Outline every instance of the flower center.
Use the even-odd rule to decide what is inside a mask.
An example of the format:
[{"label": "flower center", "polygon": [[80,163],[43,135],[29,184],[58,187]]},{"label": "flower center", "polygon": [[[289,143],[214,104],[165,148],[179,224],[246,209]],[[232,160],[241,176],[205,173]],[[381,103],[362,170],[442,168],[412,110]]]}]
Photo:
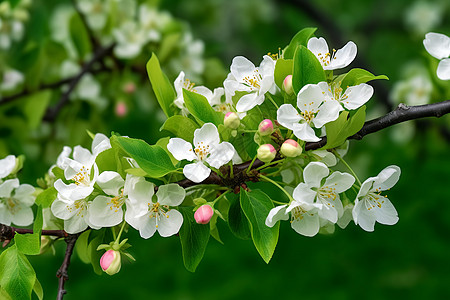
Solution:
[{"label": "flower center", "polygon": [[260,83],[262,80],[262,76],[259,71],[258,69],[255,69],[252,74],[243,78],[243,83],[252,90],[259,90],[260,88]]},{"label": "flower center", "polygon": [[334,48],[332,53],[329,52],[324,54],[320,53],[317,54],[317,56],[319,60],[323,66],[328,66],[332,60],[336,59],[335,52],[336,54],[336,50]]},{"label": "flower center", "polygon": [[78,173],[72,178],[75,182],[76,185],[82,185],[89,186],[90,184],[90,169],[85,167],[86,166],[82,166],[82,167]]},{"label": "flower center", "polygon": [[77,216],[84,217],[85,212],[87,212],[87,202],[83,199],[82,199],[74,202],[72,206],[66,206],[68,211],[71,212],[75,209],[77,212]]},{"label": "flower center", "polygon": [[2,198],[2,202],[4,202],[10,212],[10,213],[14,215],[16,213],[20,210],[20,205],[19,207],[18,202],[16,199],[12,198]]},{"label": "flower center", "polygon": [[[318,196],[322,198],[324,198],[328,200],[335,201],[337,197],[336,189],[328,186],[324,187],[321,187],[318,192]],[[334,205],[327,201],[324,201],[324,205],[325,204],[329,207],[334,207]]]},{"label": "flower center", "polygon": [[310,213],[302,207],[300,206],[296,206],[291,212],[291,219],[290,223],[291,223],[295,221],[299,221],[303,219],[305,214],[309,214],[310,216],[314,216],[314,214],[312,213]]},{"label": "flower center", "polygon": [[207,158],[210,153],[210,146],[208,145],[206,145],[202,142],[200,142],[195,149],[195,153],[200,161],[202,161]]},{"label": "flower center", "polygon": [[118,209],[121,208],[125,201],[125,196],[124,198],[123,193],[124,189],[122,187],[120,195],[117,196],[109,199],[111,200],[107,204],[110,208],[110,210],[113,210],[113,208],[115,212],[118,212]]},{"label": "flower center", "polygon": [[376,207],[381,208],[383,203],[385,202],[384,199],[385,195],[384,197],[379,194],[382,192],[378,193],[371,192],[367,195],[366,199],[365,204],[368,211],[369,211],[375,208]]},{"label": "flower center", "polygon": [[150,213],[149,216],[151,218],[155,218],[156,222],[156,228],[158,228],[158,223],[160,220],[161,216],[168,218],[169,218],[169,215],[167,214],[170,210],[169,206],[165,205],[162,205],[158,202],[154,203],[148,203],[148,209]]},{"label": "flower center", "polygon": [[198,92],[194,89],[195,83],[191,82],[189,79],[185,79],[183,83],[183,88],[189,91],[194,92]]}]

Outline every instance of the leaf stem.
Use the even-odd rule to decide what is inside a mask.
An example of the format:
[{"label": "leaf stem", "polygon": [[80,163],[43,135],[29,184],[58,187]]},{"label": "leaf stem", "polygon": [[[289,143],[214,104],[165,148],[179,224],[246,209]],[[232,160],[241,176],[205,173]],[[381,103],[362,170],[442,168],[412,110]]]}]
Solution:
[{"label": "leaf stem", "polygon": [[279,109],[279,107],[270,94],[271,93],[266,93],[266,94],[268,98],[277,109]]},{"label": "leaf stem", "polygon": [[346,161],[339,155],[335,149],[333,149],[333,152],[341,161],[347,168],[350,171],[357,181],[359,185],[360,188],[362,186],[361,182],[356,174]]},{"label": "leaf stem", "polygon": [[[283,187],[273,180],[261,174],[259,174],[259,177],[275,185],[276,186],[287,195],[290,202],[294,201],[294,199],[292,197]],[[285,202],[284,204],[286,204]]]}]

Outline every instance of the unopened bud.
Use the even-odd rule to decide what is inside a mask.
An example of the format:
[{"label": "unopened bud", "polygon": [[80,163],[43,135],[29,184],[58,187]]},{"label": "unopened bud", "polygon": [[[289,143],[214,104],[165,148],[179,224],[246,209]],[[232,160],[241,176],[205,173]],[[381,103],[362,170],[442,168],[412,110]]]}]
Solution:
[{"label": "unopened bud", "polygon": [[273,123],[270,119],[264,119],[259,125],[258,129],[260,134],[263,136],[266,136],[272,134],[274,130]]},{"label": "unopened bud", "polygon": [[136,85],[132,82],[130,82],[126,83],[123,87],[123,91],[128,94],[130,94],[134,93],[136,89]]},{"label": "unopened bud", "polygon": [[236,112],[227,112],[224,118],[224,125],[229,128],[232,129],[236,129],[239,127],[240,123],[240,119]]},{"label": "unopened bud", "polygon": [[198,208],[194,215],[194,217],[197,223],[200,224],[205,224],[209,223],[209,222],[212,217],[214,213],[214,211],[210,205],[206,204]]},{"label": "unopened bud", "polygon": [[259,147],[257,151],[257,158],[262,161],[267,163],[268,162],[272,161],[275,157],[276,155],[276,151],[274,147],[270,144],[264,144]]},{"label": "unopened bud", "polygon": [[119,272],[121,267],[121,258],[120,253],[121,252],[110,249],[103,254],[100,260],[100,265],[103,271],[107,273],[109,275],[113,275]]},{"label": "unopened bud", "polygon": [[122,101],[118,101],[115,107],[115,112],[118,117],[123,117],[127,114],[128,110],[126,103]]},{"label": "unopened bud", "polygon": [[282,144],[280,151],[281,153],[282,154],[287,157],[295,157],[299,156],[302,152],[302,148],[295,140],[289,139]]},{"label": "unopened bud", "polygon": [[286,76],[283,82],[283,88],[285,92],[289,95],[292,95],[294,92],[292,82],[292,75],[287,75],[289,76]]}]

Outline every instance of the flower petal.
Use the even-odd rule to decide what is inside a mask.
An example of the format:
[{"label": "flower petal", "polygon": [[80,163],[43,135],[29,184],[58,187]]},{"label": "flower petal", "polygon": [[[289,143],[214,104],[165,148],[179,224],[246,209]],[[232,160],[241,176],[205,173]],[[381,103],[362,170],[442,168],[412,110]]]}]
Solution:
[{"label": "flower petal", "polygon": [[90,168],[94,162],[95,160],[95,156],[91,154],[92,153],[88,150],[80,146],[76,146],[75,145],[73,154],[74,160],[82,165],[87,168]]},{"label": "flower petal", "polygon": [[88,225],[85,218],[77,215],[74,215],[73,217],[69,219],[64,221],[64,229],[67,233],[71,234],[75,234],[83,231],[87,229]]},{"label": "flower petal", "polygon": [[312,129],[308,123],[302,123],[300,124],[296,123],[298,124],[293,124],[293,125],[292,129],[295,136],[301,140],[308,142],[315,142],[320,141],[320,137],[319,139],[315,134],[314,130]]},{"label": "flower petal", "polygon": [[35,192],[35,188],[32,186],[28,184],[22,184],[16,189],[14,194],[14,198],[19,200],[23,205],[27,206],[31,206],[33,205],[35,201],[35,196],[32,194]]},{"label": "flower petal", "polygon": [[425,38],[423,42],[424,46],[428,53],[429,53],[434,57],[438,59],[441,59],[446,58],[450,56],[450,38],[447,36],[443,34],[436,33],[430,32],[425,35]]},{"label": "flower petal", "polygon": [[336,193],[341,193],[351,188],[355,181],[355,178],[351,175],[347,173],[342,173],[338,171],[336,171],[327,178],[323,186],[326,187],[332,188]]},{"label": "flower petal", "polygon": [[340,49],[335,53],[328,66],[324,67],[324,70],[333,70],[337,69],[344,68],[350,64],[355,58],[357,54],[357,47],[355,43],[351,41],[349,41],[344,47]]},{"label": "flower petal", "polygon": [[156,231],[157,227],[156,226],[156,219],[155,217],[151,217],[147,214],[143,216],[142,216],[138,222],[138,229],[141,237],[145,239],[147,239],[153,236]]},{"label": "flower petal", "polygon": [[174,209],[170,209],[165,215],[166,216],[162,215],[161,216],[157,224],[157,229],[159,233],[162,237],[166,237],[171,236],[179,232],[183,222],[183,218],[182,214],[178,211]]},{"label": "flower petal", "polygon": [[360,84],[355,86],[348,87],[345,92],[346,97],[348,98],[342,99],[342,103],[346,109],[351,110],[356,109],[360,107],[366,103],[372,96],[374,92],[373,87],[367,84],[363,83]]},{"label": "flower petal", "polygon": [[303,112],[312,112],[317,113],[319,106],[326,100],[325,96],[323,92],[323,85],[319,83],[320,84],[308,84],[303,87],[299,92],[297,96],[297,105],[299,109]]},{"label": "flower petal", "polygon": [[450,59],[443,59],[439,64],[437,70],[437,77],[442,80],[450,80]]},{"label": "flower petal", "polygon": [[309,187],[314,187],[318,188],[321,187],[321,180],[329,174],[329,170],[327,166],[323,163],[319,162],[311,162],[305,167],[303,175],[304,176],[304,180]]},{"label": "flower petal", "polygon": [[323,103],[318,110],[317,114],[313,120],[314,125],[316,128],[320,128],[326,124],[337,119],[342,108],[339,102],[332,100],[328,100]]},{"label": "flower petal", "polygon": [[219,168],[230,161],[232,159],[236,152],[232,144],[227,142],[222,142],[211,149],[209,157],[206,160],[207,163],[214,168],[218,169]]},{"label": "flower petal", "polygon": [[255,92],[253,92],[242,96],[239,100],[236,105],[236,110],[239,112],[246,112],[250,110],[256,106],[262,104],[264,101],[264,95],[260,95]]},{"label": "flower petal", "polygon": [[161,205],[175,206],[179,206],[183,201],[185,197],[186,193],[184,189],[180,186],[178,184],[172,183],[174,184],[168,184],[160,186],[156,194],[158,201]]},{"label": "flower petal", "polygon": [[209,145],[212,147],[220,143],[220,139],[219,134],[217,128],[214,124],[210,123],[205,123],[200,129],[196,129],[194,132],[194,147],[196,148],[202,143],[205,145]]},{"label": "flower petal", "polygon": [[324,62],[329,62],[329,57],[326,55],[329,53],[329,49],[326,40],[322,37],[318,38],[314,37],[310,38],[307,44],[307,48],[317,57],[322,65],[322,66],[326,63]]},{"label": "flower petal", "polygon": [[5,204],[1,203],[0,204],[0,223],[5,225],[10,226],[11,224],[12,219],[12,215],[10,211]]},{"label": "flower petal", "polygon": [[21,205],[19,205],[12,215],[12,223],[19,226],[27,226],[33,223],[34,218],[33,216],[33,212],[31,208],[32,207],[28,207]]},{"label": "flower petal", "polygon": [[124,187],[125,182],[121,176],[117,172],[109,171],[105,171],[99,175],[96,181],[102,190],[108,195],[115,196],[119,196],[120,192],[119,189],[123,187]]},{"label": "flower petal", "polygon": [[271,227],[272,227],[280,220],[287,220],[289,219],[289,215],[286,212],[287,205],[279,205],[281,206],[277,206],[271,209],[265,221],[266,226]]},{"label": "flower petal", "polygon": [[97,133],[94,137],[92,144],[92,152],[95,157],[102,152],[106,150],[111,148],[110,140],[106,135],[99,133]]},{"label": "flower petal", "polygon": [[189,161],[191,161],[197,158],[193,150],[192,145],[192,144],[180,138],[170,138],[168,145],[167,143],[167,148],[176,159],[180,161],[185,159]]},{"label": "flower petal", "polygon": [[185,177],[194,182],[199,183],[206,179],[210,174],[211,170],[202,163],[204,162],[198,162],[186,165],[183,169],[183,173]]},{"label": "flower petal", "polygon": [[291,226],[296,232],[305,236],[311,237],[316,235],[318,233],[320,225],[319,220],[319,214],[315,213],[306,212],[302,214],[302,218],[295,218],[291,224]]},{"label": "flower petal", "polygon": [[375,208],[374,212],[376,219],[376,221],[380,223],[381,224],[389,225],[393,225],[397,223],[399,219],[398,214],[395,208],[387,197],[383,197],[382,201],[383,201],[380,205]]},{"label": "flower petal", "polygon": [[146,181],[142,177],[142,180],[135,182],[133,188],[129,190],[128,194],[129,202],[127,202],[127,214],[128,212],[129,205],[133,207],[133,211],[136,215],[134,216],[141,216],[147,212],[149,203],[152,203],[152,198],[154,194],[154,184],[150,182]]},{"label": "flower petal", "polygon": [[359,201],[358,198],[355,202],[355,205],[352,212],[353,217],[355,224],[360,226],[360,227],[366,231],[370,232],[374,231],[374,227],[376,220],[376,218],[374,214],[369,212],[366,206],[365,200]]},{"label": "flower petal", "polygon": [[14,169],[16,165],[16,157],[13,155],[9,155],[4,158],[0,160],[0,179],[4,178],[11,174],[11,173]]},{"label": "flower petal", "polygon": [[392,188],[397,182],[399,180],[400,174],[401,172],[399,167],[394,165],[391,165],[382,170],[376,177],[373,183],[373,186],[371,190],[375,190],[382,191]]},{"label": "flower petal", "polygon": [[242,79],[250,74],[254,73],[253,72],[256,68],[254,64],[246,58],[242,56],[237,56],[233,58],[231,67],[230,68],[231,74],[235,77],[237,81],[242,81]]},{"label": "flower petal", "polygon": [[290,104],[282,104],[277,111],[277,120],[279,124],[287,128],[292,130],[293,128],[293,124],[297,124],[301,119],[299,112]]},{"label": "flower petal", "polygon": [[19,187],[19,181],[16,177],[15,179],[10,179],[0,184],[0,197],[7,198],[9,198],[10,197],[12,192],[14,189]]},{"label": "flower petal", "polygon": [[117,207],[112,202],[110,197],[100,195],[95,198],[92,202],[89,207],[89,222],[94,225],[100,227],[111,227],[117,225],[121,223],[123,219],[123,211],[121,206]]},{"label": "flower petal", "polygon": [[[302,203],[313,203],[317,193],[316,191],[313,191],[309,185],[305,183],[299,183],[293,192],[293,197],[297,202]],[[288,212],[293,208],[294,207],[289,207]]]}]

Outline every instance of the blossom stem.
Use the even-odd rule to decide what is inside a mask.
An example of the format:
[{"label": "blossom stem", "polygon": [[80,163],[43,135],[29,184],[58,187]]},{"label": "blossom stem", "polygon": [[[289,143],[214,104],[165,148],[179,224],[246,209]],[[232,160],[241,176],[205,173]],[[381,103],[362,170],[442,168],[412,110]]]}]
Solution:
[{"label": "blossom stem", "polygon": [[256,169],[258,171],[262,169],[270,166],[275,164],[279,164],[279,163],[283,162],[284,158],[283,159],[274,161],[267,163],[266,163],[262,166]]},{"label": "blossom stem", "polygon": [[362,183],[361,182],[356,174],[346,161],[338,154],[336,150],[333,149],[333,154],[337,156],[341,161],[348,169],[352,174],[355,178],[361,188]]},{"label": "blossom stem", "polygon": [[268,98],[277,109],[279,109],[279,107],[270,94],[271,93],[266,93],[266,94]]},{"label": "blossom stem", "polygon": [[117,236],[116,241],[115,239],[115,244],[119,244],[119,242],[120,238],[125,226],[126,222],[124,221],[123,220],[122,226],[120,230],[118,235]]},{"label": "blossom stem", "polygon": [[[275,185],[276,186],[287,195],[290,202],[294,201],[294,200],[290,194],[280,185],[275,181],[261,174],[259,174],[259,177]],[[282,203],[285,204],[287,203]]]},{"label": "blossom stem", "polygon": [[231,160],[229,163],[230,174],[229,172],[230,178],[234,178],[234,176],[233,171],[234,173],[233,168],[233,164]]},{"label": "blossom stem", "polygon": [[224,192],[216,198],[213,202],[213,206],[214,206],[216,202],[222,198],[228,193],[231,191],[229,190],[227,190]]},{"label": "blossom stem", "polygon": [[258,156],[255,156],[249,165],[247,169],[246,173],[249,173],[253,164],[255,161],[257,157]]}]

